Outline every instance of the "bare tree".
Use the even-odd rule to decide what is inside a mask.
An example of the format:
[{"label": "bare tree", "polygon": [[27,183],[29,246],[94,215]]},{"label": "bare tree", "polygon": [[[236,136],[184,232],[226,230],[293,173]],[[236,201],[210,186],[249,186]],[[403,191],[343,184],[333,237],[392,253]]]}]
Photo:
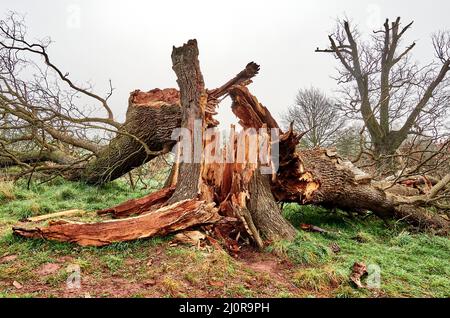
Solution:
[{"label": "bare tree", "polygon": [[[136,91],[131,93],[127,113],[126,122],[122,124],[116,121],[108,101],[114,91],[110,80],[108,90],[104,96],[94,93],[90,84],[79,85],[69,77],[69,73],[62,70],[54,64],[48,53],[48,47],[51,43],[50,38],[33,43],[28,40],[26,26],[22,16],[11,11],[6,18],[0,21],[0,167],[17,166],[15,178],[33,174],[51,177],[59,175],[72,179],[79,179],[92,183],[103,183],[121,176],[162,153],[167,153],[173,143],[170,139],[170,133],[179,123],[178,116],[180,112],[179,106],[170,101],[179,94],[176,90],[161,90],[157,89],[147,93]],[[156,123],[167,121],[169,117],[176,119],[161,129],[154,125],[142,125],[142,121],[147,115]],[[157,97],[159,104],[165,96],[166,102],[157,109],[141,107],[144,98],[149,103]],[[155,135],[162,136],[156,143],[149,142],[148,138]]]},{"label": "bare tree", "polygon": [[440,132],[439,127],[448,112],[450,106],[448,78],[447,74],[450,68],[450,36],[448,31],[435,34],[432,38],[436,59],[425,66],[421,66],[412,61],[410,53],[417,44],[414,42],[405,46],[401,44],[405,34],[411,27],[414,22],[402,27],[398,17],[392,24],[387,18],[382,29],[374,32],[367,41],[363,40],[356,28],[351,28],[349,21],[339,21],[335,32],[329,36],[330,47],[324,50],[319,49],[315,51],[332,53],[339,62],[338,75],[336,79],[341,87],[342,99],[346,101],[342,106],[348,116],[363,120],[371,140],[370,152],[376,158],[393,156],[409,135],[436,136],[436,132]]},{"label": "bare tree", "polygon": [[360,152],[361,145],[363,145],[365,141],[366,136],[361,131],[361,127],[355,126],[351,126],[343,128],[339,131],[339,135],[337,136],[333,145],[335,146],[337,151],[340,155],[353,161],[357,159]]},{"label": "bare tree", "polygon": [[303,146],[310,148],[325,146],[330,146],[334,141],[338,132],[342,127],[344,120],[340,113],[339,109],[333,101],[317,88],[311,88],[307,89],[300,89],[296,97],[295,104],[289,107],[287,111],[283,116],[283,123],[287,126],[292,123],[295,130],[299,132],[306,132],[302,140]]},{"label": "bare tree", "polygon": [[[27,172],[38,170],[53,170],[77,161],[87,160],[100,151],[101,139],[98,143],[90,141],[93,135],[100,136],[99,130],[104,131],[116,131],[121,125],[115,121],[111,110],[108,104],[108,100],[112,93],[112,86],[105,97],[94,94],[88,86],[83,87],[74,83],[69,77],[68,73],[64,73],[52,63],[47,53],[47,49],[50,43],[50,39],[44,39],[36,43],[29,43],[26,37],[26,29],[22,16],[11,12],[5,20],[0,21],[0,160],[1,166],[16,165],[21,166]],[[100,104],[107,116],[97,116],[93,109],[75,104],[79,98]],[[51,161],[54,165],[35,165],[45,161]],[[87,128],[93,129],[88,132]]]}]

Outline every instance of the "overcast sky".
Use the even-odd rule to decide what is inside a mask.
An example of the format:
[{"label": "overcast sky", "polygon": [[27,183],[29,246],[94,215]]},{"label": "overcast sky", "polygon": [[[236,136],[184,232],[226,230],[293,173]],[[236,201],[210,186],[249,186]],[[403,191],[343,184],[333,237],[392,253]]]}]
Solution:
[{"label": "overcast sky", "polygon": [[[335,82],[330,78],[334,73],[336,62],[331,55],[314,53],[315,48],[328,46],[327,36],[333,28],[336,18],[347,16],[358,25],[363,34],[381,27],[386,17],[393,19],[400,15],[404,23],[415,20],[413,28],[409,33],[409,39],[418,41],[414,54],[417,60],[428,63],[432,58],[430,35],[437,30],[450,28],[450,0],[395,0],[363,1],[359,0],[261,1],[226,0],[220,1],[150,1],[129,0],[123,1],[101,0],[0,0],[0,13],[4,16],[8,10],[25,13],[30,35],[34,38],[50,37],[55,42],[51,45],[50,55],[63,72],[69,72],[71,79],[79,83],[90,81],[95,85],[95,93],[106,94],[109,78],[116,89],[110,102],[117,118],[124,119],[129,92],[135,89],[148,90],[154,88],[177,87],[175,75],[171,68],[170,56],[173,45],[178,46],[192,38],[196,38],[199,44],[201,68],[208,88],[217,87],[241,70],[251,60],[261,65],[261,71],[250,88],[264,105],[268,107],[277,118],[293,101],[298,89],[313,86],[319,87],[331,96],[336,88]],[[231,113],[225,103],[220,109],[219,120],[226,125],[231,121]]]}]

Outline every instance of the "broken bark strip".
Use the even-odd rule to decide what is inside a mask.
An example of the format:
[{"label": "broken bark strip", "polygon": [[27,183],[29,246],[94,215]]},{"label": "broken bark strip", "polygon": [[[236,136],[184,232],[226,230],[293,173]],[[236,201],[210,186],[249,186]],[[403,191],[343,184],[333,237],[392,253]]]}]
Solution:
[{"label": "broken bark strip", "polygon": [[108,208],[101,210],[97,211],[98,215],[112,214],[112,218],[123,218],[128,217],[134,215],[139,215],[144,213],[148,213],[159,208],[166,203],[173,193],[175,189],[173,186],[168,188],[164,188],[141,198],[129,200],[114,207]]},{"label": "broken bark strip", "polygon": [[54,218],[71,216],[78,215],[80,216],[85,214],[89,212],[79,209],[70,209],[72,210],[68,210],[56,212],[48,214],[31,217],[24,219],[25,222],[39,222]]},{"label": "broken bark strip", "polygon": [[46,227],[25,228],[21,227],[13,227],[13,234],[29,238],[41,238],[66,242],[71,242],[76,243],[82,246],[104,246],[115,242],[119,242],[165,235],[169,233],[179,231],[197,225],[217,222],[220,218],[214,205],[197,200],[185,200],[159,209],[150,213],[135,217],[117,220],[112,220],[95,223],[76,223],[64,221],[54,222]]},{"label": "broken bark strip", "polygon": [[100,185],[116,179],[147,162],[159,155],[169,152],[176,143],[171,138],[172,131],[180,126],[181,120],[181,113],[179,93],[176,89],[171,88],[162,90],[156,89],[146,92],[135,91],[130,94],[129,103],[126,115],[126,120],[116,137],[110,141],[109,145],[104,147],[98,152],[97,156],[82,167],[76,166],[74,170],[69,170],[66,174],[68,180],[81,180],[90,184]]}]

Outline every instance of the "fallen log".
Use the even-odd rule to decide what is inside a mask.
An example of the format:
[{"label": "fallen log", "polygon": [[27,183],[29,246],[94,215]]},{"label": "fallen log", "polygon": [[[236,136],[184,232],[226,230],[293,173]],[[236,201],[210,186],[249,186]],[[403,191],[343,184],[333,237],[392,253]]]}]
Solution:
[{"label": "fallen log", "polygon": [[[405,197],[396,195],[379,188],[370,182],[357,180],[353,172],[341,166],[338,155],[328,156],[326,149],[314,149],[312,150],[303,150],[293,157],[292,162],[286,164],[291,167],[287,170],[282,169],[272,187],[275,197],[279,200],[285,202],[295,202],[301,204],[321,205],[330,208],[339,208],[350,212],[362,210],[372,211],[382,219],[393,219],[401,220],[423,230],[430,229],[440,234],[447,234],[449,230],[449,222],[440,216],[430,212],[420,206],[420,199],[410,200]],[[297,171],[289,175],[288,171]],[[297,169],[292,169],[293,165]]]},{"label": "fallen log", "polygon": [[13,228],[14,234],[29,238],[41,238],[65,242],[71,242],[76,243],[82,246],[104,246],[112,243],[153,237],[154,236],[163,236],[173,232],[183,230],[192,226],[217,222],[220,218],[213,204],[209,204],[199,200],[184,200],[168,206],[163,207],[150,213],[134,217],[116,220],[111,220],[93,223],[78,223],[66,221],[62,221],[52,222],[49,226],[28,228],[18,226]]},{"label": "fallen log", "polygon": [[[321,148],[297,150],[297,146],[302,136],[293,132],[292,127],[289,131],[281,134],[279,144],[279,168],[276,174],[271,180],[271,190],[276,200],[280,202],[294,202],[302,205],[307,204],[320,205],[331,208],[339,208],[348,211],[370,210],[383,219],[393,218],[401,220],[421,229],[431,229],[440,234],[447,234],[449,230],[449,222],[440,216],[429,212],[418,204],[430,199],[450,181],[450,175],[446,176],[431,189],[429,196],[411,198],[395,195],[377,186],[368,175],[341,158],[336,152]],[[233,100],[232,109],[240,120],[240,124],[244,127],[260,128],[266,125],[271,128],[278,128],[278,125],[269,112],[246,87],[234,86],[230,91],[230,95]]]}]

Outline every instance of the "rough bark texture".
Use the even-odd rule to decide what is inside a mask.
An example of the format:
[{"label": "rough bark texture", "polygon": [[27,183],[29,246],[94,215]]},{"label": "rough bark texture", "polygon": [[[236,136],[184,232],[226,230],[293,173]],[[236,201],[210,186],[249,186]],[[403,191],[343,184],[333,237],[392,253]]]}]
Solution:
[{"label": "rough bark texture", "polygon": [[[288,174],[282,170],[272,188],[276,198],[281,201],[320,205],[330,208],[340,208],[350,212],[365,210],[371,211],[381,218],[385,219],[390,218],[400,219],[422,229],[431,229],[444,234],[449,231],[449,222],[438,215],[430,213],[424,209],[413,204],[406,204],[396,195],[379,188],[366,178],[359,179],[345,164],[345,162],[334,153],[330,153],[325,149],[314,149],[312,150],[303,150],[296,155],[289,164],[289,171],[297,171],[297,173]],[[296,166],[297,170],[292,169]]]},{"label": "rough bark texture", "polygon": [[270,190],[270,183],[269,176],[263,175],[257,170],[252,177],[249,187],[249,196],[250,198],[248,206],[252,219],[257,229],[262,233],[264,238],[274,241],[283,239],[290,240],[294,239],[296,235],[296,229],[282,216],[281,211]]},{"label": "rough bark texture", "polygon": [[118,178],[135,168],[145,163],[159,155],[168,152],[176,144],[171,138],[173,130],[181,125],[181,110],[179,100],[179,92],[175,89],[155,89],[148,92],[133,91],[130,96],[126,120],[118,136],[111,141],[108,146],[101,149],[97,157],[69,177],[71,179],[82,180],[92,184],[102,184]]},{"label": "rough bark texture", "polygon": [[[180,88],[182,115],[181,128],[189,129],[191,137],[190,162],[184,162],[180,163],[178,175],[178,180],[175,192],[169,202],[171,203],[186,199],[190,199],[196,197],[199,192],[199,185],[201,169],[201,164],[202,140],[204,125],[204,113],[207,101],[207,97],[203,77],[201,73],[198,57],[199,53],[196,40],[191,40],[180,48],[174,48],[172,54],[173,69],[178,77],[177,82]],[[201,127],[196,127],[196,121],[199,121]]]},{"label": "rough bark texture", "polygon": [[[291,240],[295,238],[296,232],[294,228],[288,221],[284,219],[271,191],[270,180],[268,175],[261,175],[259,168],[254,170],[248,185],[249,199],[247,206],[253,222],[255,226],[265,239],[272,240],[286,239]],[[253,128],[257,129],[266,128],[279,128],[278,124],[267,109],[259,102],[255,96],[251,95],[247,87],[235,85],[230,90],[230,95],[233,101],[232,108],[233,113],[240,119],[239,123],[245,128]],[[269,155],[270,150],[266,151]],[[270,143],[266,146],[270,147]]]}]

